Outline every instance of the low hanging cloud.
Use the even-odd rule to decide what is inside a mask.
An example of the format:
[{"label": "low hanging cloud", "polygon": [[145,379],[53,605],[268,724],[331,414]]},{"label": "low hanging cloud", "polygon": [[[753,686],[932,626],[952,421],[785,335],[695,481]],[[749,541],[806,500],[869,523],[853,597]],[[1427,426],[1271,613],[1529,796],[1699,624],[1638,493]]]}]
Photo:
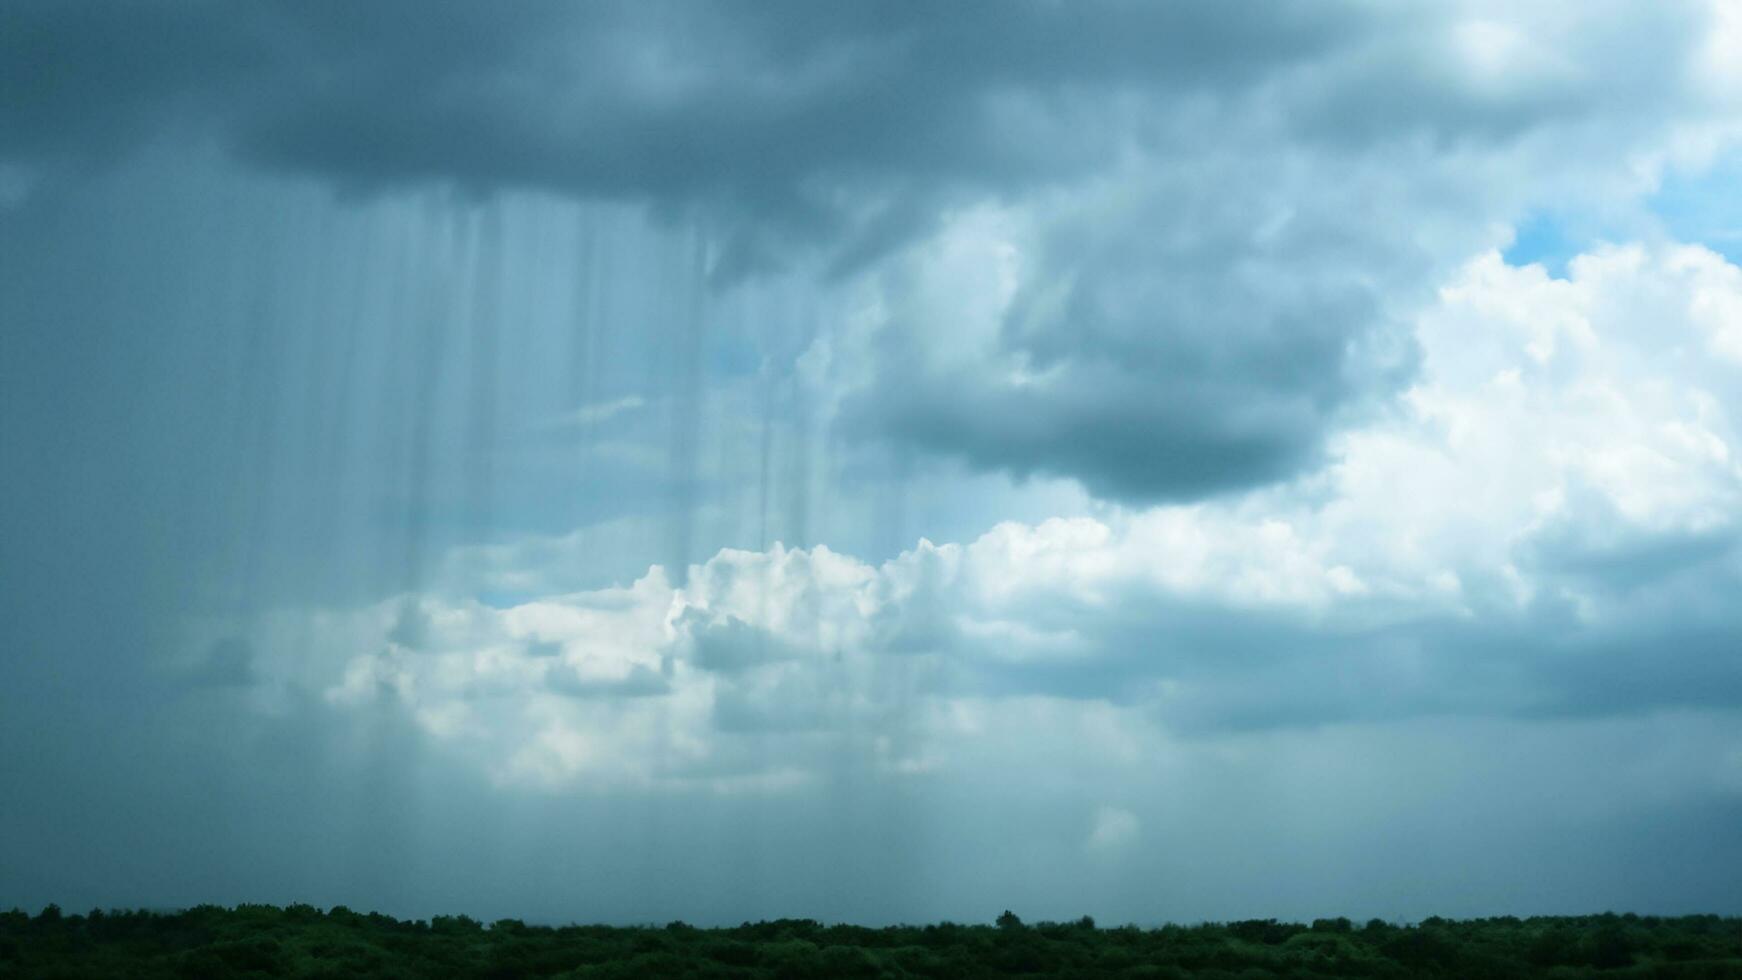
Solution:
[{"label": "low hanging cloud", "polygon": [[441,179],[484,186],[540,186],[587,196],[631,196],[670,206],[706,199],[738,201],[744,218],[800,226],[887,204],[892,193],[933,203],[952,187],[999,193],[1104,174],[1134,153],[1160,152],[1189,164],[1228,136],[1271,127],[1329,147],[1357,147],[1419,140],[1477,150],[1553,125],[1689,117],[1711,110],[1726,52],[1705,50],[1723,6],[1689,0],[1667,3],[1606,2],[1600,18],[1474,2],[1399,11],[1356,2],[1276,4],[1260,15],[1201,0],[1142,8],[1119,2],[956,4],[945,14],[919,9],[865,11],[800,3],[526,3],[488,13],[462,3],[199,2],[154,9],[121,2],[27,0],[6,8],[5,157],[98,161],[171,131],[213,136],[248,162],[366,185]]},{"label": "low hanging cloud", "polygon": [[[946,771],[968,753],[977,717],[1002,702],[1102,705],[1139,726],[1190,739],[1349,723],[1400,723],[1445,715],[1520,720],[1641,715],[1660,710],[1742,711],[1742,679],[1731,642],[1742,624],[1731,598],[1742,583],[1742,461],[1736,457],[1741,366],[1723,311],[1742,301],[1742,270],[1699,246],[1606,246],[1572,260],[1566,280],[1486,254],[1465,266],[1414,324],[1424,363],[1397,411],[1341,438],[1318,480],[1217,502],[1109,512],[1106,517],[1001,524],[970,543],[920,545],[878,566],[819,548],[721,551],[676,584],[657,566],[627,587],[551,596],[505,608],[435,597],[318,617],[313,649],[356,653],[305,676],[339,710],[407,710],[431,737],[502,779],[556,787],[707,786],[726,793],[794,785],[846,758],[889,775]],[[1116,819],[1093,849],[1130,836]],[[262,672],[301,659],[257,656]],[[421,623],[417,645],[405,642],[408,620]]]},{"label": "low hanging cloud", "polygon": [[[818,324],[810,365],[851,364],[822,373],[818,401],[839,407],[837,432],[896,451],[959,460],[986,472],[1074,479],[1098,498],[1135,503],[1184,502],[1281,482],[1323,466],[1333,435],[1359,425],[1410,383],[1416,364],[1408,318],[1432,288],[1531,208],[1637,200],[1672,160],[1707,155],[1734,135],[1738,120],[1723,2],[1605,2],[1601,16],[1475,1],[1406,10],[1356,3],[1271,5],[1262,16],[1221,3],[980,3],[869,12],[801,4],[527,3],[488,13],[458,3],[284,3],[259,0],[150,9],[123,3],[24,2],[0,15],[0,157],[17,188],[96,169],[169,132],[216,144],[244,166],[376,193],[429,184],[627,201],[701,231],[716,283],[794,267],[857,298],[859,312]],[[940,287],[992,271],[994,304]]]},{"label": "low hanging cloud", "polygon": [[752,239],[759,224],[802,236],[848,228],[885,237],[920,217],[901,197],[934,204],[951,186],[1018,187],[1092,169],[1121,143],[1122,120],[1084,118],[1100,96],[1165,87],[1207,92],[1240,91],[1285,65],[1336,50],[1371,31],[1355,8],[1289,4],[1257,19],[1198,2],[1138,11],[1123,5],[967,4],[942,17],[923,10],[860,11],[790,3],[530,3],[488,13],[458,3],[195,3],[160,12],[120,3],[27,3],[9,6],[4,33],[8,68],[7,157],[95,161],[174,127],[212,135],[250,163],[367,186],[434,180],[486,187],[533,186],[590,196],[637,198],[671,210],[703,205],[743,218]]}]

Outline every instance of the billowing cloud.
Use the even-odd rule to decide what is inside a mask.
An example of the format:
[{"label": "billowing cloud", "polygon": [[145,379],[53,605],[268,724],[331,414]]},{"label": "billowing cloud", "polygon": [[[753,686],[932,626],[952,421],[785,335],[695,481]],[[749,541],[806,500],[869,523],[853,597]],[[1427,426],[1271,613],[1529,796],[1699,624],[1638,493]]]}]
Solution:
[{"label": "billowing cloud", "polygon": [[[1327,440],[1406,384],[1413,364],[1405,319],[1415,300],[1532,206],[1626,200],[1647,190],[1669,156],[1722,142],[1735,127],[1735,101],[1710,50],[1724,15],[1712,2],[1606,3],[1602,17],[1470,2],[1404,11],[1361,3],[1285,4],[1263,15],[1196,0],[1150,8],[1122,3],[957,5],[950,12],[817,10],[805,4],[525,4],[488,14],[460,4],[187,4],[166,14],[124,4],[25,3],[8,8],[0,59],[9,68],[0,153],[18,166],[70,158],[88,166],[169,131],[213,139],[245,163],[368,189],[434,183],[481,189],[524,188],[635,202],[703,228],[709,243],[699,260],[718,281],[795,263],[828,276],[873,268],[881,320],[867,381],[847,394],[842,431],[1007,474],[1072,477],[1102,498],[1144,502],[1189,500],[1286,479],[1322,463]],[[1002,301],[935,293],[927,277],[983,281]],[[959,243],[989,230],[972,216],[988,207],[1008,218],[991,242]]]},{"label": "billowing cloud", "polygon": [[1112,4],[1070,12],[1049,4],[963,6],[941,18],[922,11],[819,10],[807,4],[529,4],[487,14],[460,4],[258,4],[189,4],[166,14],[117,4],[26,4],[9,9],[8,30],[10,156],[95,158],[177,126],[216,136],[250,161],[366,185],[435,178],[482,186],[535,185],[590,195],[638,197],[677,207],[702,204],[801,235],[850,227],[864,243],[923,221],[926,209],[953,186],[1017,186],[1082,171],[1119,149],[1127,123],[1083,117],[1106,94],[1164,86],[1214,92],[1248,86],[1279,66],[1343,44],[1362,27],[1353,10],[1293,5],[1258,20],[1197,3],[1145,11]]},{"label": "billowing cloud", "polygon": [[[397,704],[501,778],[595,787],[813,775],[843,752],[876,771],[925,773],[957,762],[962,712],[993,699],[1040,698],[1107,703],[1160,730],[1187,736],[1437,717],[1518,718],[1742,708],[1742,678],[1729,641],[1742,626],[1729,595],[1742,584],[1742,462],[1734,454],[1742,408],[1726,319],[1710,313],[1742,300],[1742,270],[1698,246],[1607,246],[1575,259],[1565,280],[1485,254],[1468,264],[1415,323],[1423,370],[1396,410],[1339,440],[1324,474],[1307,483],[1223,501],[997,527],[967,544],[920,545],[878,566],[819,548],[722,551],[674,583],[657,567],[628,587],[544,598],[501,609],[466,601],[434,609],[388,602],[311,644],[329,651],[382,631],[327,681],[326,697],[337,705]],[[416,609],[423,640],[407,644],[405,623]]]}]

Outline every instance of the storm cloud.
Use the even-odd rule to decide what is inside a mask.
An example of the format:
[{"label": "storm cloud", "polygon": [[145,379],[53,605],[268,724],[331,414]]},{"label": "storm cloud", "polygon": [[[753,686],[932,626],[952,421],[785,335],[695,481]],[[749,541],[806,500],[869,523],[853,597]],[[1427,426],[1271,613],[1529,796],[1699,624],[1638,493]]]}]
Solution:
[{"label": "storm cloud", "polygon": [[[1015,290],[976,357],[1010,364],[1009,381],[928,359],[929,337],[977,329],[899,295],[890,356],[844,428],[1018,476],[1040,473],[1077,478],[1096,495],[1136,501],[1187,499],[1285,479],[1320,463],[1326,436],[1409,375],[1408,338],[1390,305],[1422,292],[1544,189],[1621,183],[1681,127],[1711,118],[1723,99],[1688,63],[1701,56],[1712,14],[1703,4],[1609,5],[1601,18],[1532,13],[1507,21],[1479,4],[1404,12],[1360,4],[1276,5],[1260,13],[1216,4],[967,4],[944,13],[804,4],[525,4],[503,13],[457,4],[190,4],[163,11],[130,5],[28,3],[9,7],[4,153],[26,174],[107,164],[131,145],[154,139],[212,140],[252,167],[319,176],[352,193],[434,182],[480,192],[521,187],[637,203],[710,229],[710,275],[729,278],[798,261],[843,273],[948,229],[964,208],[1009,205],[1039,211]],[[1574,165],[1546,168],[1545,152]]]}]

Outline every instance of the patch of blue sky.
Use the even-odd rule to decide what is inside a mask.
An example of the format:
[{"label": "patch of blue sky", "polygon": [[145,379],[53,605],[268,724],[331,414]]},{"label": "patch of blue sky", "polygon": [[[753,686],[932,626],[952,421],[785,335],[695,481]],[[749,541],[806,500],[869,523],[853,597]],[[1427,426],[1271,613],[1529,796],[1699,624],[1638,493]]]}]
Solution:
[{"label": "patch of blue sky", "polygon": [[1659,189],[1646,204],[1662,223],[1667,234],[1681,242],[1703,245],[1723,255],[1732,263],[1742,263],[1742,155],[1734,157],[1696,174],[1672,174],[1666,177]]},{"label": "patch of blue sky", "polygon": [[1509,265],[1518,266],[1541,264],[1550,275],[1557,278],[1565,278],[1568,261],[1591,245],[1591,239],[1575,233],[1564,216],[1551,212],[1541,211],[1528,214],[1515,228],[1513,241],[1502,253],[1503,258]]}]

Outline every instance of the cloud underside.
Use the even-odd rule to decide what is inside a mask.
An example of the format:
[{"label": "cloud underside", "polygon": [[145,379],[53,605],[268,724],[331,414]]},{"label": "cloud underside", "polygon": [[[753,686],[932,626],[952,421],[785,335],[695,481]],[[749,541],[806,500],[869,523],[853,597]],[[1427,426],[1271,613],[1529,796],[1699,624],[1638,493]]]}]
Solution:
[{"label": "cloud underside", "polygon": [[1626,199],[1648,184],[1671,143],[1698,139],[1730,117],[1707,3],[1608,4],[1603,18],[1502,10],[1477,2],[1406,11],[1367,4],[1280,4],[1259,15],[1221,3],[967,4],[940,11],[820,9],[808,4],[530,3],[488,13],[461,4],[199,3],[150,10],[129,4],[22,2],[0,14],[0,157],[42,181],[103,165],[131,146],[163,138],[215,142],[246,165],[367,192],[432,183],[482,190],[519,187],[635,202],[704,230],[709,271],[720,284],[795,266],[860,297],[854,326],[821,325],[822,395],[849,437],[1010,475],[1069,477],[1103,499],[1144,503],[1198,500],[1283,481],[1321,466],[1329,441],[1404,390],[1416,366],[1407,316],[1462,261],[1543,198]]}]

